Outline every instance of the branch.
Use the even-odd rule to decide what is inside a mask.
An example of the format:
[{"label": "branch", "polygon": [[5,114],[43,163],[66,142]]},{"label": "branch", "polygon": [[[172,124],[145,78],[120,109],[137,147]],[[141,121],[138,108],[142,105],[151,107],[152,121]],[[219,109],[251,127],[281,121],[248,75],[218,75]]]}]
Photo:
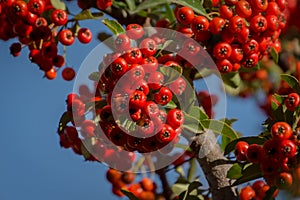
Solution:
[{"label": "branch", "polygon": [[166,168],[163,168],[161,169],[156,172],[158,175],[162,183],[163,191],[163,195],[165,198],[165,200],[171,200],[174,196],[174,195],[169,185],[166,175]]},{"label": "branch", "polygon": [[191,145],[191,149],[195,152],[196,157],[205,175],[209,185],[213,200],[222,200],[229,199],[233,200],[238,199],[235,189],[230,186],[230,183],[226,176],[228,171],[232,165],[230,161],[223,154],[218,143],[214,134],[212,131],[205,131],[203,134],[196,136],[194,140]]}]

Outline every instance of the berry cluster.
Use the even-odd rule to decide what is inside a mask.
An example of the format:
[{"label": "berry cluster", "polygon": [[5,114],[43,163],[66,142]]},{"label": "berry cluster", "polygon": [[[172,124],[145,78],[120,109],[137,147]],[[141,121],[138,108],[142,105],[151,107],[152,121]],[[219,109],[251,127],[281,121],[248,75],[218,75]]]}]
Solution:
[{"label": "berry cluster", "polygon": [[[54,8],[49,0],[31,0],[27,1],[19,0],[8,0],[4,1],[0,1],[0,20],[1,24],[0,31],[0,39],[6,41],[12,38],[17,38],[18,42],[13,43],[10,47],[10,51],[13,56],[19,56],[22,49],[27,46],[30,52],[29,55],[29,59],[34,63],[38,65],[41,70],[45,72],[45,77],[51,80],[55,78],[57,70],[61,68],[65,65],[65,57],[59,54],[58,44],[60,43],[66,46],[73,45],[76,36],[80,42],[85,44],[90,42],[92,39],[92,32],[87,28],[79,28],[78,24],[68,27],[70,20],[69,21],[67,11]],[[68,81],[72,80],[75,76],[74,68],[66,67],[62,71],[62,77]]]},{"label": "berry cluster", "polygon": [[[241,162],[246,162],[254,163],[259,165],[264,177],[269,185],[273,186],[274,185],[281,189],[287,190],[292,188],[295,183],[293,179],[299,180],[293,176],[294,169],[298,166],[299,160],[299,155],[298,151],[300,143],[300,129],[299,124],[295,123],[296,127],[293,129],[290,124],[284,121],[276,121],[270,128],[270,132],[266,134],[268,135],[269,139],[265,141],[263,145],[253,144],[249,145],[246,141],[240,141],[236,144],[235,151],[235,155],[237,160]],[[299,95],[296,93],[291,93],[287,95],[282,103],[286,107],[287,111],[292,113],[299,109],[300,103]]]},{"label": "berry cluster", "polygon": [[[250,187],[250,185],[245,187],[241,189],[240,194],[240,200],[248,200],[252,199],[259,200],[263,200],[266,194],[266,193],[270,188],[270,186],[263,181],[261,180],[256,180]],[[274,198],[277,196],[278,192],[278,190],[277,190],[273,193],[272,197]]]},{"label": "berry cluster", "polygon": [[142,178],[139,182],[135,183],[134,182],[135,178],[135,174],[131,172],[121,172],[114,169],[109,169],[106,174],[106,177],[108,181],[112,184],[112,190],[113,194],[114,194],[121,197],[125,195],[119,190],[121,189],[126,190],[130,192],[135,195],[138,199],[143,200],[152,200],[156,199],[156,184],[151,179],[147,178]]},{"label": "berry cluster", "polygon": [[[178,139],[184,119],[183,112],[175,106],[174,108],[169,107],[169,103],[184,92],[186,87],[186,83],[184,79],[180,77],[166,83],[165,82],[168,78],[168,74],[164,73],[163,69],[167,69],[182,68],[179,64],[172,60],[168,60],[167,56],[157,58],[158,45],[162,43],[157,36],[143,38],[144,32],[143,28],[137,24],[129,24],[126,28],[127,32],[116,37],[114,44],[117,51],[104,57],[103,66],[107,66],[101,76],[98,86],[102,93],[107,94],[107,104],[99,111],[100,115],[100,126],[105,130],[105,135],[116,145],[124,148],[129,151],[138,151],[143,153],[157,150],[167,145],[171,145]],[[123,123],[132,128],[124,130],[124,126],[120,126],[119,118],[124,115],[128,116]],[[137,43],[136,47],[131,45],[131,40],[135,40]],[[111,129],[103,128],[108,126],[113,128]]]},{"label": "berry cluster", "polygon": [[179,24],[177,30],[184,33],[188,36],[193,38],[207,48],[207,49],[213,57],[220,72],[225,73],[239,70],[241,66],[248,68],[253,68],[263,56],[268,54],[271,48],[275,48],[277,52],[280,52],[280,43],[278,39],[280,34],[286,23],[283,12],[286,6],[285,0],[267,1],[269,0],[244,0],[240,1],[234,0],[226,0],[218,6],[218,16],[211,18],[209,16],[195,15],[194,11],[188,7],[180,7],[176,8],[175,13],[176,18]]}]

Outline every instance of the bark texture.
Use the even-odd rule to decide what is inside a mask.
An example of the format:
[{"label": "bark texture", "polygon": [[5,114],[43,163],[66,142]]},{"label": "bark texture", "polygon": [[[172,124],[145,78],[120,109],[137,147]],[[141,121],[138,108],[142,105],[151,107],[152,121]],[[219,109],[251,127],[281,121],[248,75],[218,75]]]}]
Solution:
[{"label": "bark texture", "polygon": [[196,152],[196,156],[199,163],[205,175],[209,185],[213,200],[232,200],[239,199],[235,191],[235,188],[230,187],[230,183],[226,176],[228,171],[232,165],[230,161],[224,156],[221,150],[219,145],[216,140],[214,133],[210,131],[207,131],[202,134],[195,137],[192,143],[191,147],[194,152]]}]

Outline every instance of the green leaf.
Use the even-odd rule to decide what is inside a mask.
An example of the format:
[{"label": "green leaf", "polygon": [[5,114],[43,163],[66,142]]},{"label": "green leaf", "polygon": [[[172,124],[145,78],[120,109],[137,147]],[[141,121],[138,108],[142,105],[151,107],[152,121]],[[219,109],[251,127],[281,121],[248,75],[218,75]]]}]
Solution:
[{"label": "green leaf", "polygon": [[191,106],[188,112],[189,115],[195,118],[200,120],[201,122],[201,120],[208,119],[208,117],[204,110],[203,110],[198,106]]},{"label": "green leaf", "polygon": [[127,190],[123,189],[120,189],[122,193],[126,196],[131,200],[139,200],[139,198],[138,198],[132,193]]},{"label": "green leaf", "polygon": [[269,188],[270,189],[266,191],[268,192],[266,192],[264,197],[263,200],[274,200],[274,198],[272,197],[274,193],[277,189],[277,187],[275,186],[273,186]]},{"label": "green leaf", "polygon": [[174,147],[182,149],[189,152],[193,152],[192,151],[189,146],[188,146],[184,144],[179,143],[175,143],[174,146]]},{"label": "green leaf", "polygon": [[272,97],[271,106],[272,110],[276,110],[280,105],[281,104],[282,104],[285,98],[284,96],[276,94],[272,95]]},{"label": "green leaf", "polygon": [[240,164],[236,163],[228,170],[227,174],[227,178],[232,179],[237,179],[241,177],[242,175],[242,166],[241,168]]},{"label": "green leaf", "polygon": [[226,137],[223,137],[222,135],[221,142],[220,146],[223,152],[224,151],[225,151],[226,146],[232,141],[232,140]]},{"label": "green leaf", "polygon": [[135,10],[129,12],[132,14],[138,13],[139,12],[143,10],[147,10],[147,9],[161,6],[161,5],[170,3],[170,1],[168,0],[147,0],[137,6]]},{"label": "green leaf", "polygon": [[295,121],[294,112],[289,110],[286,110],[284,114],[285,120],[284,121],[291,125],[293,125],[294,121]]},{"label": "green leaf", "polygon": [[98,101],[94,102],[94,101],[86,103],[86,111],[88,111],[94,109],[100,109],[104,107],[106,104],[107,106],[107,101],[103,99],[103,100]]},{"label": "green leaf", "polygon": [[236,180],[233,184],[233,186],[235,186],[251,181],[262,177],[263,175],[260,169],[260,168],[259,164],[252,164],[246,168],[242,173],[242,176]]},{"label": "green leaf", "polygon": [[120,9],[127,9],[128,7],[128,6],[125,2],[119,1],[114,0],[113,2],[113,6]]},{"label": "green leaf", "polygon": [[75,16],[74,17],[75,20],[83,20],[98,19],[102,18],[104,16],[103,12],[92,13],[90,10],[86,9],[85,10],[81,10],[83,11],[81,12]]},{"label": "green leaf", "polygon": [[190,166],[188,170],[187,176],[187,180],[190,182],[192,182],[194,179],[195,174],[197,171],[197,163],[195,158],[191,159],[189,162]]},{"label": "green leaf", "polygon": [[66,6],[65,3],[59,0],[51,0],[51,3],[53,7],[57,9],[66,10]]},{"label": "green leaf", "polygon": [[125,31],[121,24],[115,20],[105,19],[104,20],[103,18],[102,23],[105,25],[111,30],[114,35],[116,35],[120,34],[125,33]]},{"label": "green leaf", "polygon": [[173,41],[174,40],[168,40],[165,42],[164,43],[161,47],[159,44],[157,52],[155,53],[154,57],[158,57],[162,51],[168,47]]},{"label": "green leaf", "polygon": [[58,132],[59,134],[62,130],[63,132],[64,127],[72,120],[72,118],[69,114],[68,112],[64,112],[60,119],[58,130]]},{"label": "green leaf", "polygon": [[274,118],[274,120],[279,121],[285,121],[285,117],[284,113],[283,106],[282,104],[278,106],[274,111],[273,108],[275,108],[274,105],[275,104],[277,103],[272,102],[272,115]]},{"label": "green leaf", "polygon": [[171,100],[166,106],[165,104],[165,108],[169,109],[173,109],[177,108],[177,106],[174,101]]},{"label": "green leaf", "polygon": [[222,79],[225,84],[231,87],[236,89],[237,88],[240,86],[241,82],[241,78],[239,74],[240,73],[230,73],[226,74],[222,74]]},{"label": "green leaf", "polygon": [[182,74],[182,67],[178,66],[171,66],[169,67],[160,67],[160,71],[165,77],[164,84],[166,85],[171,83],[178,79]]},{"label": "green leaf", "polygon": [[205,119],[200,121],[203,126],[207,129],[209,129],[216,133],[220,134],[231,139],[235,139],[239,137],[239,135],[227,124],[225,122],[211,119]]},{"label": "green leaf", "polygon": [[170,23],[173,23],[175,20],[175,16],[174,12],[171,7],[170,4],[165,4],[166,13],[165,11],[166,15],[166,18],[169,19]]},{"label": "green leaf", "polygon": [[235,140],[234,140],[231,142],[226,146],[224,154],[226,155],[228,154],[235,149],[235,147],[238,141],[244,141],[250,144],[256,144],[263,145],[266,140],[266,139],[261,137],[255,136],[251,136],[249,137],[245,137],[239,138]]},{"label": "green leaf", "polygon": [[191,132],[196,134],[198,133],[202,133],[204,129],[202,125],[199,120],[193,117],[185,112],[183,112],[184,114],[184,121],[183,128]]},{"label": "green leaf", "polygon": [[135,0],[126,0],[126,2],[130,11],[132,11],[136,9],[136,7]]},{"label": "green leaf", "polygon": [[224,119],[220,119],[220,121],[223,121],[230,126],[232,126],[233,123],[237,121],[238,121],[238,119],[232,118],[233,119],[225,118]]},{"label": "green leaf", "polygon": [[282,80],[286,81],[288,84],[295,92],[300,93],[300,86],[298,80],[293,76],[286,74],[281,74],[280,76]]},{"label": "green leaf", "polygon": [[171,188],[174,193],[174,194],[178,195],[182,193],[183,192],[185,192],[188,188],[189,184],[187,184],[175,183]]},{"label": "green leaf", "polygon": [[88,78],[93,81],[99,81],[100,79],[100,73],[98,72],[92,72],[89,76]]},{"label": "green leaf", "polygon": [[112,35],[105,32],[100,32],[100,34],[99,32],[97,36],[98,40],[100,40],[102,42],[106,40],[111,37],[112,37]]},{"label": "green leaf", "polygon": [[81,144],[81,150],[82,154],[86,161],[87,160],[91,157],[91,155],[89,151],[88,151],[84,144]]},{"label": "green leaf", "polygon": [[197,13],[202,15],[206,15],[206,11],[205,10],[201,4],[201,1],[199,0],[183,0],[185,1],[179,0],[170,0],[170,2],[180,5],[185,6],[187,6],[191,8]]},{"label": "green leaf", "polygon": [[272,58],[277,65],[278,61],[279,56],[277,51],[273,46],[270,51],[270,54]]}]

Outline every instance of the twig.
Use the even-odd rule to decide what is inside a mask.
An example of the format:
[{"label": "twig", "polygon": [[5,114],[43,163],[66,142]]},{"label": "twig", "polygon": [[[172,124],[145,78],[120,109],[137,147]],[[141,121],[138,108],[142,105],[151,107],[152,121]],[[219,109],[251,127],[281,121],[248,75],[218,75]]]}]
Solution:
[{"label": "twig", "polygon": [[164,196],[166,200],[171,200],[174,195],[169,185],[166,175],[166,169],[168,168],[163,168],[157,171],[156,172],[160,178],[160,179],[162,183],[163,192],[163,196]]}]

